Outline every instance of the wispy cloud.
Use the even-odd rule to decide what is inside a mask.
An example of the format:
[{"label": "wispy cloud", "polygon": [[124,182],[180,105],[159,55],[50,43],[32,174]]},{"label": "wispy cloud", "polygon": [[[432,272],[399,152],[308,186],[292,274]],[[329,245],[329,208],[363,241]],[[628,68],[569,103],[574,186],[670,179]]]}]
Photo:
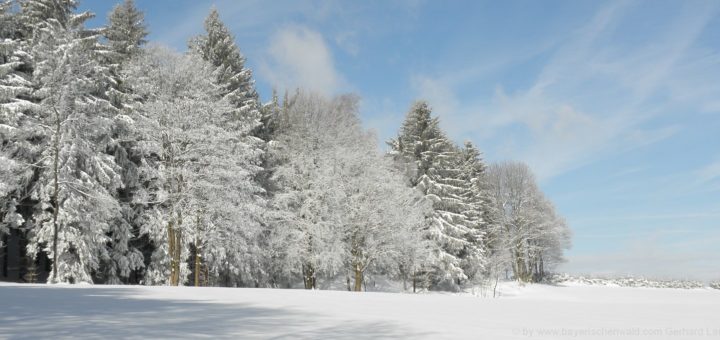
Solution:
[{"label": "wispy cloud", "polygon": [[211,7],[216,7],[221,18],[237,37],[243,40],[247,37],[266,37],[279,28],[280,23],[292,22],[298,18],[308,22],[321,22],[332,16],[337,7],[333,2],[321,0],[300,0],[287,2],[283,1],[272,2],[257,0],[216,0],[212,2],[195,2],[190,6],[184,6],[182,14],[176,16],[177,21],[160,26],[152,26],[153,40],[157,41],[176,47],[184,47],[188,39],[202,30],[203,22]]},{"label": "wispy cloud", "polygon": [[701,183],[706,184],[713,181],[720,180],[720,161],[716,161],[709,164],[695,171],[696,179]]},{"label": "wispy cloud", "polygon": [[[673,124],[653,125],[647,124],[665,113],[676,101],[683,100],[696,111],[702,106],[712,110],[714,96],[709,93],[694,94],[688,89],[716,85],[700,76],[699,68],[705,68],[716,60],[708,57],[706,52],[694,50],[693,45],[718,9],[717,3],[703,3],[699,6],[686,5],[668,26],[649,37],[639,47],[608,43],[618,39],[618,27],[626,23],[636,9],[629,2],[615,2],[602,9],[585,25],[556,40],[539,46],[552,49],[552,53],[532,84],[524,89],[507,93],[499,83],[496,92],[488,99],[462,100],[458,94],[467,79],[465,70],[482,67],[471,65],[452,76],[415,75],[411,80],[419,96],[428,98],[443,119],[448,130],[457,138],[471,137],[495,143],[489,155],[496,159],[511,158],[528,161],[542,181],[613,155],[662,141],[681,131],[682,126]],[[675,78],[685,79],[682,84],[672,83]],[[671,91],[676,95],[666,96]],[[716,70],[720,63],[714,63]]]},{"label": "wispy cloud", "polygon": [[[664,221],[673,220],[680,220],[686,223],[688,220],[714,218],[720,218],[720,211],[705,211],[701,212],[675,213],[636,214],[628,215],[599,216],[595,216],[583,219],[575,219],[575,223],[590,222],[595,222],[612,221],[617,222],[622,221],[626,222],[637,221],[649,221],[660,220]],[[683,230],[690,230],[687,228],[683,228]],[[627,235],[630,231],[627,233],[622,235]]]}]

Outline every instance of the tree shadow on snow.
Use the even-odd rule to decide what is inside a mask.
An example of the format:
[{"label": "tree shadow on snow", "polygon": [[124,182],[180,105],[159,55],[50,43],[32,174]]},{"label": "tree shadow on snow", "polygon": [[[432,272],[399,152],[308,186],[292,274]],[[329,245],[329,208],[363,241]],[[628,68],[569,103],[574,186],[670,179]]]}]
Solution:
[{"label": "tree shadow on snow", "polygon": [[0,286],[0,337],[13,339],[32,338],[172,338],[259,338],[286,339],[309,338],[356,339],[403,338],[427,335],[412,332],[391,323],[384,322],[322,321],[326,316],[276,308],[265,308],[237,303],[225,304],[198,301],[163,299],[146,299],[130,297],[137,292],[132,289],[95,287],[90,288],[39,286]]}]

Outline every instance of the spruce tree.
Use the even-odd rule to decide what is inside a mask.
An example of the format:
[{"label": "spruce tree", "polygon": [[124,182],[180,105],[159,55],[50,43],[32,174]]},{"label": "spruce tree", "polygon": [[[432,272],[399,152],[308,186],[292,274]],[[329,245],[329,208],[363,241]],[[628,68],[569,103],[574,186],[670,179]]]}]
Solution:
[{"label": "spruce tree", "polygon": [[13,1],[2,1],[0,5],[0,234],[9,232],[9,228],[18,229],[29,216],[19,211],[19,206],[29,201],[26,192],[31,183],[35,169],[31,165],[37,157],[38,149],[32,142],[35,136],[31,128],[26,126],[31,123],[27,114],[33,106],[30,96],[32,92],[31,74],[32,70],[32,57],[28,52],[27,43],[20,34],[18,14],[12,10]]},{"label": "spruce tree", "polygon": [[89,12],[84,12],[79,14],[75,14],[78,4],[78,0],[19,0],[22,18],[22,27],[24,34],[30,37],[37,33],[37,29],[45,26],[48,20],[56,21],[58,25],[65,29],[78,28],[76,26],[94,15]]},{"label": "spruce tree", "polygon": [[254,135],[264,141],[268,142],[272,141],[275,135],[278,131],[278,121],[280,114],[281,107],[278,96],[277,91],[273,88],[271,99],[269,102],[263,105],[260,110],[260,123],[254,132]]},{"label": "spruce tree", "polygon": [[420,101],[415,103],[407,115],[397,139],[390,141],[392,152],[398,159],[413,164],[410,179],[411,186],[415,187],[432,203],[433,209],[431,216],[427,219],[425,228],[428,237],[436,241],[438,246],[433,271],[430,278],[434,286],[454,289],[468,277],[463,268],[465,259],[476,255],[478,251],[475,245],[481,235],[477,232],[479,220],[470,197],[468,184],[461,169],[462,161],[462,152],[441,132],[438,119],[431,116],[431,110],[425,102]]},{"label": "spruce tree", "polygon": [[[235,138],[241,142],[246,148],[243,152],[242,172],[253,176],[254,183],[249,183],[246,192],[251,192],[258,189],[255,201],[257,205],[251,214],[246,215],[248,226],[263,221],[265,209],[260,207],[264,206],[267,195],[263,193],[265,186],[262,181],[269,177],[263,169],[265,146],[265,141],[257,137],[256,131],[260,126],[261,110],[251,70],[245,66],[246,60],[226,25],[220,20],[218,11],[213,7],[204,23],[205,34],[192,38],[189,44],[190,50],[209,63],[214,69],[215,82],[220,88],[220,96],[231,105],[230,118],[225,121],[228,129],[235,132]],[[253,255],[248,254],[243,258],[235,258],[235,264],[226,266],[223,274],[228,284],[257,285],[261,276],[266,276],[265,271],[259,264],[259,259]],[[247,240],[252,247],[257,247],[266,241],[261,239]],[[242,271],[234,266],[242,263]]]},{"label": "spruce tree", "polygon": [[485,266],[486,250],[485,236],[487,232],[489,217],[489,209],[490,203],[487,189],[487,185],[484,179],[485,165],[482,160],[480,151],[472,142],[466,141],[463,148],[460,151],[460,161],[459,168],[461,171],[461,177],[467,190],[463,196],[467,203],[468,210],[464,212],[472,223],[470,225],[471,229],[467,236],[468,244],[462,254],[464,271],[470,279],[480,279]]},{"label": "spruce tree", "polygon": [[34,225],[28,250],[32,254],[37,254],[41,249],[51,255],[53,266],[50,282],[92,282],[92,275],[99,267],[101,258],[107,257],[107,233],[112,222],[118,218],[120,209],[114,197],[115,191],[122,186],[118,166],[106,150],[115,143],[111,137],[112,122],[116,112],[105,96],[109,74],[109,69],[97,61],[98,32],[86,30],[82,23],[93,15],[87,12],[75,14],[76,1],[35,0],[22,2],[21,16],[31,37],[30,46],[34,61],[33,80],[34,96],[38,104],[31,116],[36,125],[41,127],[46,137],[38,166],[41,170],[32,197],[39,201],[33,217]]},{"label": "spruce tree", "polygon": [[190,40],[190,49],[212,64],[215,68],[215,74],[218,84],[222,87],[221,93],[231,104],[235,108],[234,113],[237,118],[253,129],[258,126],[260,118],[260,107],[257,94],[252,76],[252,71],[245,66],[246,59],[241,52],[229,30],[220,19],[217,9],[213,7],[204,24],[206,33]]},{"label": "spruce tree", "polygon": [[147,42],[145,39],[148,34],[144,21],[144,14],[136,8],[134,0],[126,0],[122,3],[115,6],[108,16],[108,24],[103,33],[104,37],[108,41],[111,51],[115,53],[115,61],[119,62],[125,61],[140,53],[140,47]]},{"label": "spruce tree", "polygon": [[[111,80],[107,92],[109,100],[120,113],[114,121],[113,138],[117,143],[108,151],[114,158],[121,171],[123,187],[116,194],[122,210],[122,217],[113,223],[108,235],[112,240],[109,245],[109,257],[103,260],[102,280],[116,284],[122,281],[128,282],[130,274],[139,271],[144,265],[143,252],[149,253],[151,246],[140,237],[141,217],[148,204],[141,193],[147,180],[143,175],[154,171],[147,168],[152,163],[141,150],[142,136],[138,132],[138,122],[133,119],[134,109],[139,103],[132,90],[123,80],[122,73],[128,62],[137,57],[148,33],[143,20],[143,13],[136,8],[133,0],[127,0],[123,3],[115,6],[108,16],[108,26],[101,31],[107,44],[99,47],[105,49],[101,61],[109,67]],[[137,277],[131,280],[137,282]]]}]

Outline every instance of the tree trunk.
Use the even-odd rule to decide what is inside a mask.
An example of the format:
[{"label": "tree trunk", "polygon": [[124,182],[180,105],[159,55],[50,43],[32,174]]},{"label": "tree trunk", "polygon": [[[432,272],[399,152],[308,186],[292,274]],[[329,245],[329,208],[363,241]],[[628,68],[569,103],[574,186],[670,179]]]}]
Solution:
[{"label": "tree trunk", "polygon": [[[515,280],[519,280],[519,276],[517,265],[517,261],[515,249],[512,248],[509,250],[510,254],[510,259],[512,272],[515,279]],[[506,272],[506,280],[508,276]]]},{"label": "tree trunk", "polygon": [[58,218],[60,206],[59,201],[59,155],[60,133],[60,120],[59,113],[55,109],[56,117],[56,126],[54,148],[55,149],[53,169],[54,173],[54,188],[53,199],[54,203],[53,212],[53,275],[52,282],[57,284],[58,264],[58,260],[57,247],[59,231]]},{"label": "tree trunk", "polygon": [[[304,279],[305,289],[314,289],[316,284],[315,279],[315,274],[314,265],[310,263],[302,264],[303,275]],[[307,254],[314,254],[313,247],[313,239],[312,235],[309,235],[306,243],[307,249]]]},{"label": "tree trunk", "polygon": [[196,244],[195,255],[195,263],[194,282],[196,287],[200,286],[200,273],[201,267],[199,250]]},{"label": "tree trunk", "polygon": [[358,292],[362,291],[363,275],[363,273],[360,265],[356,264],[354,269],[355,273],[354,287],[354,291]]},{"label": "tree trunk", "polygon": [[315,273],[313,266],[309,264],[307,264],[302,267],[304,283],[305,289],[314,289],[316,288],[316,284]]},{"label": "tree trunk", "polygon": [[182,246],[181,248],[182,240],[182,230],[177,230],[174,232],[175,236],[175,251],[174,260],[175,268],[174,272],[175,276],[174,278],[175,286],[178,286],[180,281],[180,274],[181,254]]},{"label": "tree trunk", "polygon": [[168,223],[168,251],[170,258],[170,286],[178,286],[180,279],[180,268],[181,254],[182,234],[180,230],[175,227],[172,221]]},{"label": "tree trunk", "polygon": [[416,287],[417,279],[416,281],[417,272],[415,271],[413,272],[412,283],[413,289],[413,293],[416,293]]},{"label": "tree trunk", "polygon": [[175,265],[174,261],[175,247],[175,237],[174,232],[173,225],[172,221],[170,221],[167,228],[168,234],[168,254],[170,258],[170,277],[169,279],[171,287],[176,285],[175,280]]},{"label": "tree trunk", "polygon": [[493,298],[497,297],[496,296],[497,289],[499,278],[498,276],[495,276],[495,283],[493,289]]},{"label": "tree trunk", "polygon": [[515,279],[522,282],[528,282],[531,280],[531,276],[529,276],[529,271],[527,267],[527,264],[524,258],[523,253],[521,246],[519,244],[515,246],[513,253],[514,262],[513,265],[513,270],[515,275]]},{"label": "tree trunk", "polygon": [[198,236],[200,233],[200,214],[196,218],[196,229],[195,242],[194,275],[194,283],[196,287],[200,286],[200,272],[201,268],[200,249],[200,239]]}]

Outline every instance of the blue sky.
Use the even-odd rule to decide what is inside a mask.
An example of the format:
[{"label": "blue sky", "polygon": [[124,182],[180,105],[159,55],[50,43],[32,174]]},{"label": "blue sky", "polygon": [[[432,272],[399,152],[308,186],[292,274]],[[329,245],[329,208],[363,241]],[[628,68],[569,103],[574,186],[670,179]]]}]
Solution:
[{"label": "blue sky", "polygon": [[[202,21],[213,4],[233,32],[253,71],[261,97],[267,99],[273,86],[281,90],[300,86],[325,93],[355,92],[361,96],[363,121],[383,140],[394,135],[413,99],[428,99],[447,132],[457,142],[470,139],[480,146],[489,162],[509,159],[526,161],[535,171],[543,188],[574,231],[573,247],[562,270],[577,273],[629,274],[698,279],[720,279],[720,37],[720,2],[716,1],[428,1],[185,1],[135,0],[146,15],[152,40],[184,51],[187,38],[202,31]],[[101,25],[114,1],[86,1],[80,7],[99,14],[90,25]]]}]

